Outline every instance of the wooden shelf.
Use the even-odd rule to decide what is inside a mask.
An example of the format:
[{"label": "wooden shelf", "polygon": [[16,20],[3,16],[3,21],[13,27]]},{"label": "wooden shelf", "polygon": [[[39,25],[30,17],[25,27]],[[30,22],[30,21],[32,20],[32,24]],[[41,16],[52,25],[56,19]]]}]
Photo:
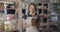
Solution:
[{"label": "wooden shelf", "polygon": [[40,23],[40,26],[47,26],[47,23]]},{"label": "wooden shelf", "polygon": [[[8,4],[12,4],[14,6],[15,5],[14,2],[10,2],[4,1],[0,1],[0,10],[3,10],[5,12],[0,15],[3,15],[2,17],[0,16],[0,24],[1,22],[3,26],[1,27],[5,27],[5,24],[2,23],[10,21],[11,23],[11,21],[14,22],[12,25],[14,25],[16,27],[17,25],[17,28],[12,28],[14,29],[11,31],[17,30],[18,30],[18,22],[17,24],[18,20],[19,19],[14,17],[16,17],[18,17],[14,14],[15,16],[13,17],[15,18],[11,20],[9,19],[7,19],[7,15],[8,15],[6,11],[8,10],[17,9],[14,7],[7,8],[6,5]],[[9,32],[12,30],[8,31],[10,30],[5,31],[5,28],[1,28],[2,30],[2,32],[4,31],[5,32]],[[17,22],[15,23],[14,19],[15,21],[16,19]],[[11,18],[11,16],[9,17]],[[8,0],[8,1],[9,1],[10,0]],[[12,15],[13,15],[13,14],[12,13]],[[14,21],[12,21],[12,20],[13,20]],[[11,27],[10,26],[10,28],[11,28]],[[0,30],[0,32],[1,32],[1,31]]]},{"label": "wooden shelf", "polygon": [[7,8],[7,10],[11,10],[16,8]]},{"label": "wooden shelf", "polygon": [[6,1],[0,1],[0,3],[6,3]]},{"label": "wooden shelf", "polygon": [[37,6],[38,9],[42,9],[42,7],[41,6]]},{"label": "wooden shelf", "polygon": [[7,2],[7,4],[14,4],[14,2]]},{"label": "wooden shelf", "polygon": [[[40,26],[46,26],[47,32],[48,30],[48,28],[50,24],[49,22],[51,21],[47,19],[51,18],[50,17],[49,10],[50,12],[49,8],[50,10],[50,5],[49,7],[50,3],[48,2],[45,2],[41,3],[35,3],[37,4],[37,8],[40,16],[41,17],[41,21]],[[39,9],[40,9],[40,10],[39,11]],[[46,18],[46,19],[45,20],[45,18]]]}]

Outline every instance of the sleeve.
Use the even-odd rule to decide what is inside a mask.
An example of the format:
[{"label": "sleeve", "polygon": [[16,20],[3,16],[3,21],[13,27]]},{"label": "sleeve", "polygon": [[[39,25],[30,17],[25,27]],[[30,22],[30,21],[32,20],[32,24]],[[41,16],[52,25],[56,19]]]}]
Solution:
[{"label": "sleeve", "polygon": [[27,15],[24,15],[23,18],[24,19],[26,20],[27,19]]},{"label": "sleeve", "polygon": [[40,16],[39,15],[35,15],[37,16],[35,17],[38,22],[40,20]]}]

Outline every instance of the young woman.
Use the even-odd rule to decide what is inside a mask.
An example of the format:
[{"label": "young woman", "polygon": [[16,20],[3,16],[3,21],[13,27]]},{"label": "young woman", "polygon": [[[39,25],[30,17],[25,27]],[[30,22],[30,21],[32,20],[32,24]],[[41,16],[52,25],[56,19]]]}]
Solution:
[{"label": "young woman", "polygon": [[39,19],[39,17],[37,15],[36,5],[33,3],[31,3],[28,8],[28,15],[25,15],[23,18],[23,28],[27,29],[26,30],[26,32],[38,32],[37,28],[35,27],[37,26],[32,26],[31,20],[33,20],[31,19],[37,17],[38,21]]}]

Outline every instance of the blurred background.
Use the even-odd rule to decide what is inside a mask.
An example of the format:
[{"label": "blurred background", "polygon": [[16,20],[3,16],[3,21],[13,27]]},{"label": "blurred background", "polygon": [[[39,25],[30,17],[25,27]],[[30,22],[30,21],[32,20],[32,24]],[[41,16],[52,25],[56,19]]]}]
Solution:
[{"label": "blurred background", "polygon": [[[39,31],[42,32],[60,32],[60,0],[0,0],[0,32],[23,32],[21,31],[26,32],[24,31],[23,30],[22,24],[23,20],[22,18],[23,16],[28,14],[28,7],[30,3],[34,3],[36,5],[37,9],[37,11],[36,11],[39,16],[40,16],[40,21],[41,19],[40,24]],[[42,14],[42,15],[41,16],[41,14]]]}]

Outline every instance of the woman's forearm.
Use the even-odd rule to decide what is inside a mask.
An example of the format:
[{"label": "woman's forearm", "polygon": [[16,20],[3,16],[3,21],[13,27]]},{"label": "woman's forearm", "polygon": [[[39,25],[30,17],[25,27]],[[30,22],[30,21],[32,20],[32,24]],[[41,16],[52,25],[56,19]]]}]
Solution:
[{"label": "woman's forearm", "polygon": [[26,28],[31,26],[33,25],[26,25]]}]

